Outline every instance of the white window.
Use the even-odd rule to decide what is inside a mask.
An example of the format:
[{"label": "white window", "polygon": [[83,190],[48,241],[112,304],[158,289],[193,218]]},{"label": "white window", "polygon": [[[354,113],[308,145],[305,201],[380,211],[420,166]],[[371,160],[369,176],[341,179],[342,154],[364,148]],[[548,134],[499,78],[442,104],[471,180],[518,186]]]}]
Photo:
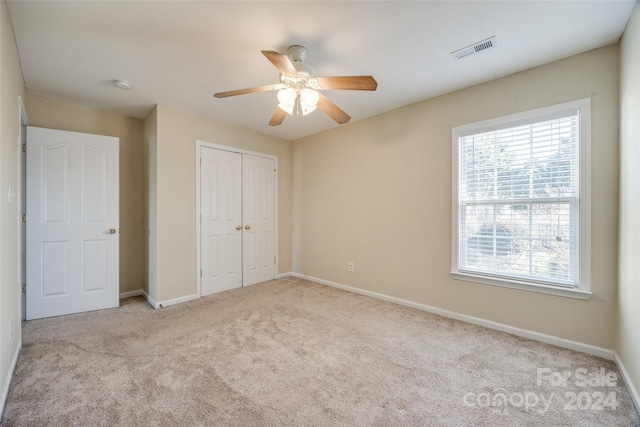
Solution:
[{"label": "white window", "polygon": [[459,279],[587,299],[590,294],[590,217],[589,194],[590,98],[453,128],[453,223],[452,277]]}]

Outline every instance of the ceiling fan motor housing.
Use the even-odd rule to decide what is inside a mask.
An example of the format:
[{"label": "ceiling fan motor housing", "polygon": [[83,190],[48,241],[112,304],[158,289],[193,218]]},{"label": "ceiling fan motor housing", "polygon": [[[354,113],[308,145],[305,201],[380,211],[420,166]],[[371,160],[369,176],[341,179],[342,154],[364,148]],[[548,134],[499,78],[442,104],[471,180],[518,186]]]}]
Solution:
[{"label": "ceiling fan motor housing", "polygon": [[305,61],[308,56],[308,49],[302,46],[298,45],[292,45],[287,50],[287,54],[291,60],[292,64],[300,74],[306,74],[305,81],[310,77],[315,76],[315,71],[312,67],[305,63]]},{"label": "ceiling fan motor housing", "polygon": [[303,46],[299,45],[291,45],[287,50],[288,55],[294,63],[302,63],[307,58],[308,54],[308,49]]}]

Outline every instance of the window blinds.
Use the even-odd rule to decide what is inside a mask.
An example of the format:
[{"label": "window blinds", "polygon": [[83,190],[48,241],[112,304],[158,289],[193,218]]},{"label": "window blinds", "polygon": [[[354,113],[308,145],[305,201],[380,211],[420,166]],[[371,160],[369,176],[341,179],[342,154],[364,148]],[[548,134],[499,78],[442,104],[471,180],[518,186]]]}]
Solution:
[{"label": "window blinds", "polygon": [[516,123],[506,127],[459,136],[459,209],[458,258],[460,271],[486,275],[528,280],[566,287],[577,287],[578,275],[579,141],[579,111],[575,109],[551,117],[539,118],[533,123]]}]

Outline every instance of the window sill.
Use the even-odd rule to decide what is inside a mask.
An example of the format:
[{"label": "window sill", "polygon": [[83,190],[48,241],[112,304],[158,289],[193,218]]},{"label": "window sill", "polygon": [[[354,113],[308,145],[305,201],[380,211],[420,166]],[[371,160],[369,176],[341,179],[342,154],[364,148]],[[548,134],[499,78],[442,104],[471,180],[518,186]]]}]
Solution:
[{"label": "window sill", "polygon": [[467,273],[455,272],[450,272],[453,279],[479,283],[522,290],[547,294],[571,298],[586,300],[590,299],[592,293],[584,290],[556,287],[548,285],[538,284],[514,280],[510,280]]}]

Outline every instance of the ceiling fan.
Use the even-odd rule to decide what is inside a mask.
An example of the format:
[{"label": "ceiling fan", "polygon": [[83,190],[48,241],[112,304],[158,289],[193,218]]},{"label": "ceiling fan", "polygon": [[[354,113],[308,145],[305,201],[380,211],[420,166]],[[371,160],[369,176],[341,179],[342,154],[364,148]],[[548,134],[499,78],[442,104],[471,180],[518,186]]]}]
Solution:
[{"label": "ceiling fan", "polygon": [[277,91],[278,105],[269,122],[269,126],[279,126],[287,115],[306,115],[318,108],[338,123],[343,124],[348,122],[352,118],[319,91],[324,90],[353,90],[376,91],[377,83],[372,76],[350,76],[316,77],[313,68],[303,63],[308,55],[308,51],[304,46],[294,45],[287,48],[287,54],[266,50],[261,53],[280,71],[280,83],[238,90],[216,93],[213,97],[220,98],[266,91]]}]

